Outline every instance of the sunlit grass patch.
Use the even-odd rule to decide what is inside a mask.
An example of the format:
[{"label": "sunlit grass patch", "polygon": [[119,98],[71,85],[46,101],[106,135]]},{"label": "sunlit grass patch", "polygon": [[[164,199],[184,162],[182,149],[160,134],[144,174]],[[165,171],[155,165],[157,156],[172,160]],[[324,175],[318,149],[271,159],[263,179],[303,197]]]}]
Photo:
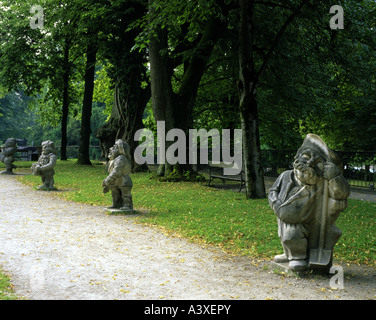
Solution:
[{"label": "sunlit grass patch", "polygon": [[[268,203],[267,199],[249,200],[241,193],[207,187],[207,182],[161,182],[156,179],[151,179],[153,173],[130,174],[134,185],[132,192],[135,209],[144,213],[136,217],[138,222],[161,227],[168,232],[180,235],[198,242],[218,246],[231,253],[248,255],[254,257],[266,259],[271,259],[274,255],[282,252],[282,247],[278,238],[276,218]],[[344,232],[335,248],[335,259],[376,266],[376,244],[375,233],[376,203],[349,199],[347,208],[340,216],[337,222],[338,227]],[[98,162],[91,166],[79,166],[72,161],[59,161],[56,167],[55,185],[59,190],[53,193],[67,200],[80,202],[96,206],[107,206],[111,204],[111,193],[103,194],[101,186],[103,180],[107,175],[104,165]],[[40,183],[40,177],[29,175],[20,177],[22,181],[36,188]]]},{"label": "sunlit grass patch", "polygon": [[18,299],[16,295],[14,293],[9,277],[7,276],[0,270],[0,300],[14,300]]}]

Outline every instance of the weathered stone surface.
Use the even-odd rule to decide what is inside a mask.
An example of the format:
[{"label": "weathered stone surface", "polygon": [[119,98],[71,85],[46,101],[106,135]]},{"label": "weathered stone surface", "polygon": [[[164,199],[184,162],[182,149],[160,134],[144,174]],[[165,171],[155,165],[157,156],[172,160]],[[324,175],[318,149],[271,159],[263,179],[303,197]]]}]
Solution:
[{"label": "weathered stone surface", "polygon": [[14,174],[12,170],[17,167],[12,163],[15,161],[15,154],[17,151],[17,139],[13,138],[8,138],[3,146],[1,146],[0,161],[3,162],[6,166],[6,170],[0,172],[0,174]]},{"label": "weathered stone surface", "polygon": [[278,226],[278,233],[282,243],[284,254],[275,257],[275,263],[288,263],[290,269],[294,271],[302,271],[308,268],[329,268],[332,262],[333,248],[343,232],[336,227],[335,223],[340,213],[347,205],[347,198],[350,193],[350,188],[348,183],[342,175],[342,163],[338,157],[319,136],[309,133],[297,152],[293,165],[294,169],[283,172],[277,179],[269,192],[269,203],[277,216]]},{"label": "weathered stone surface", "polygon": [[55,173],[54,168],[56,164],[57,160],[57,151],[54,144],[51,140],[47,140],[42,143],[42,153],[39,158],[37,163],[33,163],[31,169],[33,174],[41,176],[43,184],[36,189],[40,190],[44,190],[48,191],[57,190],[54,186],[54,177]]},{"label": "weathered stone surface", "polygon": [[113,201],[112,206],[107,209],[111,210],[120,210],[126,212],[133,211],[133,203],[131,191],[133,186],[133,184],[129,174],[132,168],[130,152],[130,148],[128,144],[119,138],[110,150],[108,156],[110,161],[108,163],[106,168],[109,174],[107,178],[103,180],[102,185],[104,194],[111,191]]}]

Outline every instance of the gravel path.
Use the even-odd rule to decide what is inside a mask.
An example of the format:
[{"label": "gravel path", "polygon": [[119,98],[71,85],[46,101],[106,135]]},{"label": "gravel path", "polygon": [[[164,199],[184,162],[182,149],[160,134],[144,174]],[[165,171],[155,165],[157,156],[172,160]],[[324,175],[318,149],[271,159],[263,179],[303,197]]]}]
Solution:
[{"label": "gravel path", "polygon": [[274,272],[269,262],[257,262],[245,257],[232,257],[216,249],[201,246],[177,237],[167,236],[158,229],[137,224],[134,216],[110,216],[105,214],[103,207],[95,207],[64,201],[49,193],[35,190],[18,182],[16,176],[1,176],[0,177],[0,267],[10,275],[17,295],[27,299],[57,299],[61,300],[76,299],[82,300],[97,299],[105,300],[114,299],[197,299],[201,300],[218,299],[376,299],[376,272],[374,268],[343,265],[345,277],[344,290],[333,290],[329,287],[329,277],[313,276],[298,278]]}]

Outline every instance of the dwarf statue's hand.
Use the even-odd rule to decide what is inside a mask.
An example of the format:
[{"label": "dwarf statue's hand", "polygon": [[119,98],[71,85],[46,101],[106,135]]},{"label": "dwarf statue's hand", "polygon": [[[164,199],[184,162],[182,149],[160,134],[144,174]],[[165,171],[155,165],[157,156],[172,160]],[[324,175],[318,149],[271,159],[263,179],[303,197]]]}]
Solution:
[{"label": "dwarf statue's hand", "polygon": [[40,169],[40,165],[39,165],[36,163],[35,162],[32,166],[32,171],[34,175],[40,175],[41,171]]},{"label": "dwarf statue's hand", "polygon": [[107,184],[106,185],[106,180],[103,180],[102,184],[103,192],[104,193],[108,193],[109,192],[109,188]]},{"label": "dwarf statue's hand", "polygon": [[273,210],[276,211],[282,204],[282,202],[280,200],[276,200],[273,205]]},{"label": "dwarf statue's hand", "polygon": [[340,170],[339,169],[334,163],[328,162],[324,165],[323,170],[323,178],[329,181],[336,177],[340,174]]}]

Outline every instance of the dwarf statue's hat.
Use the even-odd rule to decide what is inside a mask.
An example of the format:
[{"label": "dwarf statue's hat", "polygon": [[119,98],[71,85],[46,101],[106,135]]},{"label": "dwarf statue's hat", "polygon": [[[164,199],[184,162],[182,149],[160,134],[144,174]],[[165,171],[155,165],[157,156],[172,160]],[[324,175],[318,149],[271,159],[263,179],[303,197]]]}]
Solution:
[{"label": "dwarf statue's hat", "polygon": [[318,135],[314,134],[308,134],[304,140],[302,145],[298,150],[296,155],[297,155],[301,154],[304,150],[309,149],[319,154],[324,160],[329,161],[333,163],[342,171],[343,171],[343,165],[340,159],[336,153],[330,149],[327,145]]},{"label": "dwarf statue's hat", "polygon": [[2,148],[15,147],[17,143],[17,139],[15,138],[8,138],[4,144],[4,145],[1,146]]},{"label": "dwarf statue's hat", "polygon": [[130,148],[129,144],[121,139],[119,139],[115,142],[119,149],[120,154],[129,158],[130,158]]},{"label": "dwarf statue's hat", "polygon": [[49,146],[51,150],[50,151],[55,154],[57,153],[57,150],[53,141],[49,140],[42,142],[42,147],[45,146]]}]

